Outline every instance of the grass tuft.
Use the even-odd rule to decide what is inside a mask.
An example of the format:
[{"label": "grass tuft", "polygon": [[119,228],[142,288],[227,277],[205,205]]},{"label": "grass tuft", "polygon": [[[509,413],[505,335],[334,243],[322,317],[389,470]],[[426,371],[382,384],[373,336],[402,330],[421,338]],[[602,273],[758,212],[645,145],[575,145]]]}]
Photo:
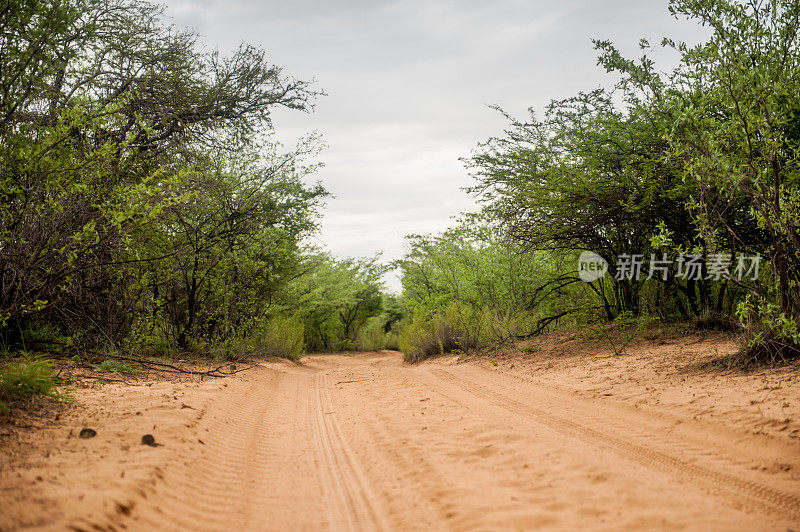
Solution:
[{"label": "grass tuft", "polygon": [[119,363],[115,361],[111,360],[106,360],[101,363],[95,366],[94,369],[101,372],[108,372],[120,374],[122,373],[133,374],[139,373],[139,370]]},{"label": "grass tuft", "polygon": [[57,391],[52,362],[45,360],[23,360],[16,362],[12,362],[0,371],[0,400],[11,402],[37,397],[47,397],[59,399],[63,396]]}]

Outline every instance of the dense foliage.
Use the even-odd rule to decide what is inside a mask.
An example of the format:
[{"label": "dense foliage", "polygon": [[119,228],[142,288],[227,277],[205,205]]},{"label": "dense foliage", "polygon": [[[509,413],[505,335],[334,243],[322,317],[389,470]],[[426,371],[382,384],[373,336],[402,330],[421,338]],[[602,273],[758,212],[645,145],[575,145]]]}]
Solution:
[{"label": "dense foliage", "polygon": [[[403,273],[404,304],[409,317],[400,333],[400,346],[409,359],[417,360],[442,351],[465,350],[530,337],[544,330],[553,322],[569,314],[585,312],[593,303],[586,292],[573,275],[560,275],[560,269],[567,267],[558,255],[542,251],[528,251],[512,241],[505,240],[485,219],[472,217],[457,227],[438,235],[408,237],[409,253],[398,263]],[[567,309],[554,304],[558,298],[569,300],[574,306]]]},{"label": "dense foliage", "polygon": [[[542,324],[649,316],[731,322],[734,315],[749,333],[744,359],[776,360],[800,352],[800,241],[797,236],[800,225],[800,110],[796,96],[800,93],[800,4],[791,0],[770,0],[746,4],[731,0],[672,0],[668,7],[675,16],[684,16],[710,28],[709,41],[694,46],[663,39],[679,58],[678,67],[669,75],[660,74],[647,54],[650,44],[642,40],[643,58],[628,60],[608,41],[596,41],[601,66],[621,76],[614,91],[596,90],[551,103],[541,121],[533,113],[523,121],[507,115],[509,126],[502,136],[482,143],[467,163],[476,183],[468,189],[483,205],[482,215],[498,234],[488,241],[474,224],[458,231],[415,239],[404,264],[404,283],[412,327],[407,329],[406,351],[412,359],[434,352],[485,345],[504,337],[494,333],[497,321],[477,319],[476,315],[502,316],[516,337],[539,333]],[[595,252],[608,266],[608,275],[592,282],[581,282],[576,258],[583,251]],[[474,297],[481,278],[499,279],[511,271],[517,286],[497,297]],[[462,326],[464,313],[476,324],[471,328]]]},{"label": "dense foliage", "polygon": [[232,357],[250,353],[296,356],[306,349],[340,349],[353,347],[368,320],[384,315],[384,298],[376,261],[338,262],[306,246],[307,237],[315,232],[326,190],[308,181],[317,166],[318,139],[309,137],[290,150],[276,143],[270,115],[276,106],[308,112],[318,92],[307,83],[290,77],[268,62],[263,51],[244,44],[229,56],[203,51],[194,33],[175,30],[164,21],[160,8],[141,0],[25,0],[0,2],[0,347],[7,351],[18,349],[87,354],[117,349],[138,355],[159,356],[182,350]]}]

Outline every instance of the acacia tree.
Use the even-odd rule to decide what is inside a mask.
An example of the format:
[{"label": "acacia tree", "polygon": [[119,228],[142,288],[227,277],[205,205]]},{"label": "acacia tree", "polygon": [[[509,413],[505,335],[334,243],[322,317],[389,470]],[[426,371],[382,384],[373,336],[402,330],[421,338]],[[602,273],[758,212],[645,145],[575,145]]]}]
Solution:
[{"label": "acacia tree", "polygon": [[[680,54],[681,63],[667,80],[658,75],[646,55],[640,62],[625,59],[609,42],[598,42],[605,68],[623,73],[623,84],[631,93],[638,92],[648,98],[655,115],[669,124],[668,136],[674,156],[683,160],[688,175],[699,184],[694,206],[706,245],[717,249],[725,237],[743,249],[768,256],[774,282],[742,283],[757,298],[741,309],[742,318],[755,327],[754,354],[765,349],[771,357],[800,344],[797,321],[800,317],[800,192],[797,185],[800,178],[800,109],[796,96],[800,91],[800,3],[792,0],[770,0],[742,3],[729,0],[671,0],[670,12],[696,21],[712,30],[708,41],[695,46],[663,40]],[[763,234],[763,238],[748,238],[752,233],[726,216],[733,205],[747,204],[746,217]]]},{"label": "acacia tree", "polygon": [[[543,121],[532,115],[524,122],[508,117],[511,123],[504,136],[488,140],[468,162],[477,183],[468,189],[483,203],[485,213],[497,221],[509,237],[527,249],[567,254],[577,250],[594,251],[605,259],[614,275],[617,256],[656,252],[650,240],[661,231],[667,231],[675,241],[690,249],[698,244],[687,199],[693,192],[693,183],[684,181],[680,161],[667,159],[669,147],[661,132],[660,125],[649,120],[642,102],[631,101],[627,110],[618,109],[606,91],[599,90],[564,100],[551,102]],[[624,311],[638,314],[640,307],[640,291],[647,275],[639,279],[623,278],[618,281],[611,279],[610,292],[605,290],[607,280],[590,285],[602,303],[609,320]],[[663,283],[660,294],[684,316],[702,313],[708,304],[709,284],[703,280],[682,284],[669,277]],[[562,277],[557,275],[553,281],[560,284]],[[578,280],[573,270],[571,277]]]},{"label": "acacia tree", "polygon": [[305,335],[307,347],[312,350],[323,351],[331,351],[353,349],[360,330],[370,318],[381,315],[384,309],[382,292],[383,288],[382,276],[388,268],[378,262],[378,257],[359,259],[336,260],[324,254],[313,257],[313,268],[308,274],[297,279],[292,290],[298,314],[305,325]]},{"label": "acacia tree", "polygon": [[320,185],[308,186],[302,182],[317,165],[307,166],[302,160],[316,153],[316,143],[312,140],[292,152],[278,154],[276,146],[261,145],[257,151],[234,157],[209,157],[196,161],[194,168],[184,179],[187,190],[183,200],[167,209],[152,229],[143,233],[138,242],[152,254],[168,258],[154,263],[145,263],[137,268],[149,281],[136,289],[147,291],[139,310],[144,323],[138,327],[163,329],[178,347],[186,349],[193,340],[223,338],[251,329],[255,320],[267,318],[274,313],[282,311],[280,297],[282,289],[298,273],[302,239],[316,230],[317,210],[327,193]]},{"label": "acacia tree", "polygon": [[[193,32],[176,32],[162,20],[160,8],[141,0],[25,0],[0,4],[0,259],[0,330],[9,342],[30,317],[41,317],[61,326],[92,331],[110,341],[123,335],[130,321],[127,267],[132,262],[160,262],[167,258],[158,247],[143,246],[136,239],[183,208],[190,210],[188,197],[201,197],[209,188],[189,179],[200,152],[230,153],[250,147],[256,137],[271,129],[270,112],[276,106],[305,110],[316,93],[306,83],[286,77],[257,49],[244,45],[228,57],[199,51]],[[306,201],[310,189],[294,187],[299,202]]]}]

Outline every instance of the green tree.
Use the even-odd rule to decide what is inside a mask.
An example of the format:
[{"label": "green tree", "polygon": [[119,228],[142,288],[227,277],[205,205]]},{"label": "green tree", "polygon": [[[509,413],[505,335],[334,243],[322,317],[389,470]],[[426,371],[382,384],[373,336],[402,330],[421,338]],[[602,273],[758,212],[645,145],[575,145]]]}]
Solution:
[{"label": "green tree", "polygon": [[300,315],[305,324],[307,349],[318,351],[333,351],[353,349],[361,329],[369,319],[381,315],[383,311],[383,283],[381,278],[387,270],[386,266],[380,264],[377,258],[336,260],[326,255],[317,255],[315,259],[315,267],[308,275],[298,278],[295,289]]},{"label": "green tree", "polygon": [[402,271],[403,298],[406,314],[400,334],[400,344],[409,359],[414,360],[455,349],[468,350],[531,337],[562,321],[570,320],[593,309],[591,296],[572,270],[576,255],[560,256],[539,250],[528,250],[508,238],[484,214],[466,217],[461,224],[440,234],[430,235],[413,235],[408,238],[409,251],[397,264]]},{"label": "green tree", "polygon": [[[639,63],[624,58],[609,42],[598,42],[606,69],[623,73],[623,86],[631,93],[637,92],[650,100],[655,114],[669,123],[668,137],[674,156],[685,161],[686,173],[697,183],[698,191],[693,197],[695,210],[707,247],[720,250],[726,238],[741,251],[760,253],[769,258],[772,281],[762,285],[762,279],[740,284],[755,296],[757,302],[743,314],[760,313],[767,330],[756,338],[756,345],[774,355],[800,339],[796,324],[800,314],[800,193],[798,189],[800,148],[800,108],[795,95],[800,94],[800,3],[790,0],[771,0],[755,3],[741,3],[728,0],[674,0],[669,3],[672,14],[695,20],[712,31],[709,40],[693,47],[667,39],[663,43],[679,52],[681,65],[666,79],[657,74],[646,54]],[[745,204],[744,215],[731,219],[727,214],[732,208]],[[752,225],[756,225],[761,238],[753,238]],[[778,308],[770,309],[773,298]]]},{"label": "green tree", "polygon": [[249,328],[254,319],[265,319],[276,313],[283,313],[280,297],[287,284],[301,271],[301,241],[315,230],[319,207],[327,192],[320,186],[306,186],[302,180],[316,167],[304,165],[304,159],[314,155],[317,148],[313,139],[291,152],[278,154],[275,146],[262,145],[257,151],[234,158],[224,154],[197,162],[194,171],[184,179],[188,184],[186,199],[167,210],[154,231],[146,235],[150,252],[168,258],[161,261],[142,265],[142,272],[150,281],[145,285],[147,305],[142,301],[142,317],[165,320],[163,326],[177,346],[186,349],[192,340],[226,338]]},{"label": "green tree", "polygon": [[[668,158],[669,146],[663,137],[661,124],[652,121],[643,102],[632,101],[626,110],[617,109],[610,94],[599,90],[551,103],[543,120],[537,120],[533,114],[524,122],[508,117],[511,123],[504,136],[488,140],[468,162],[477,183],[468,189],[483,203],[485,213],[497,222],[507,235],[526,249],[565,254],[586,250],[598,253],[609,265],[612,278],[589,285],[600,300],[609,319],[624,311],[638,314],[641,308],[640,294],[648,272],[637,280],[622,276],[615,282],[617,257],[642,253],[646,257],[657,251],[651,244],[652,237],[663,229],[687,250],[699,246],[692,214],[686,204],[694,189],[694,183],[684,181],[682,161]],[[708,283],[703,280],[681,284],[668,277],[658,293],[685,316],[702,313],[708,304]],[[575,269],[571,267],[572,279],[577,280]]]},{"label": "green tree", "polygon": [[[210,190],[226,190],[230,198],[254,188],[252,184],[213,182],[214,172],[196,180],[208,152],[221,160],[243,150],[252,154],[258,146],[256,139],[271,131],[270,112],[276,105],[305,111],[316,93],[304,82],[287,77],[267,61],[263,51],[244,45],[228,57],[200,51],[195,33],[176,31],[163,21],[160,7],[138,0],[26,0],[0,4],[0,266],[0,329],[8,342],[32,320],[44,320],[69,330],[90,332],[103,342],[118,342],[130,329],[141,293],[142,280],[128,276],[132,263],[151,263],[150,271],[175,270],[175,262],[188,252],[180,242],[154,244],[153,235],[177,236],[167,228],[179,217],[192,218],[201,204],[211,209]],[[264,209],[275,208],[264,228],[246,227],[229,208],[227,222],[236,232],[272,231],[276,247],[292,248],[274,234],[280,226],[291,242],[304,215],[291,214],[310,206],[323,191],[283,178],[273,180]],[[296,161],[266,150],[258,167],[264,172]],[[215,252],[225,256],[228,251],[214,233]],[[249,210],[242,218],[256,220]]]}]

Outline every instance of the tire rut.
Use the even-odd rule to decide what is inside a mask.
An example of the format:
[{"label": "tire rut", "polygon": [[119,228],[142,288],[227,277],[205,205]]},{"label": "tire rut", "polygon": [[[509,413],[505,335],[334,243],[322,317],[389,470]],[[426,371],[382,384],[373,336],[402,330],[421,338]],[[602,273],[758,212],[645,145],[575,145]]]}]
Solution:
[{"label": "tire rut", "polygon": [[756,482],[706,468],[656,450],[648,448],[552,414],[509,397],[472,380],[457,376],[445,369],[432,369],[430,373],[442,380],[510,412],[526,417],[570,436],[577,437],[592,444],[600,443],[616,451],[624,457],[649,467],[655,466],[688,479],[701,480],[727,493],[746,498],[749,502],[777,511],[793,519],[800,519],[800,497]]},{"label": "tire rut", "polygon": [[326,388],[327,374],[320,372],[315,375],[311,390],[315,412],[313,416],[315,440],[317,455],[321,457],[324,464],[323,473],[323,485],[331,503],[329,507],[332,519],[331,525],[337,529],[358,530],[384,530],[388,529],[374,503],[365,477],[352,451],[343,437],[331,405]]}]

